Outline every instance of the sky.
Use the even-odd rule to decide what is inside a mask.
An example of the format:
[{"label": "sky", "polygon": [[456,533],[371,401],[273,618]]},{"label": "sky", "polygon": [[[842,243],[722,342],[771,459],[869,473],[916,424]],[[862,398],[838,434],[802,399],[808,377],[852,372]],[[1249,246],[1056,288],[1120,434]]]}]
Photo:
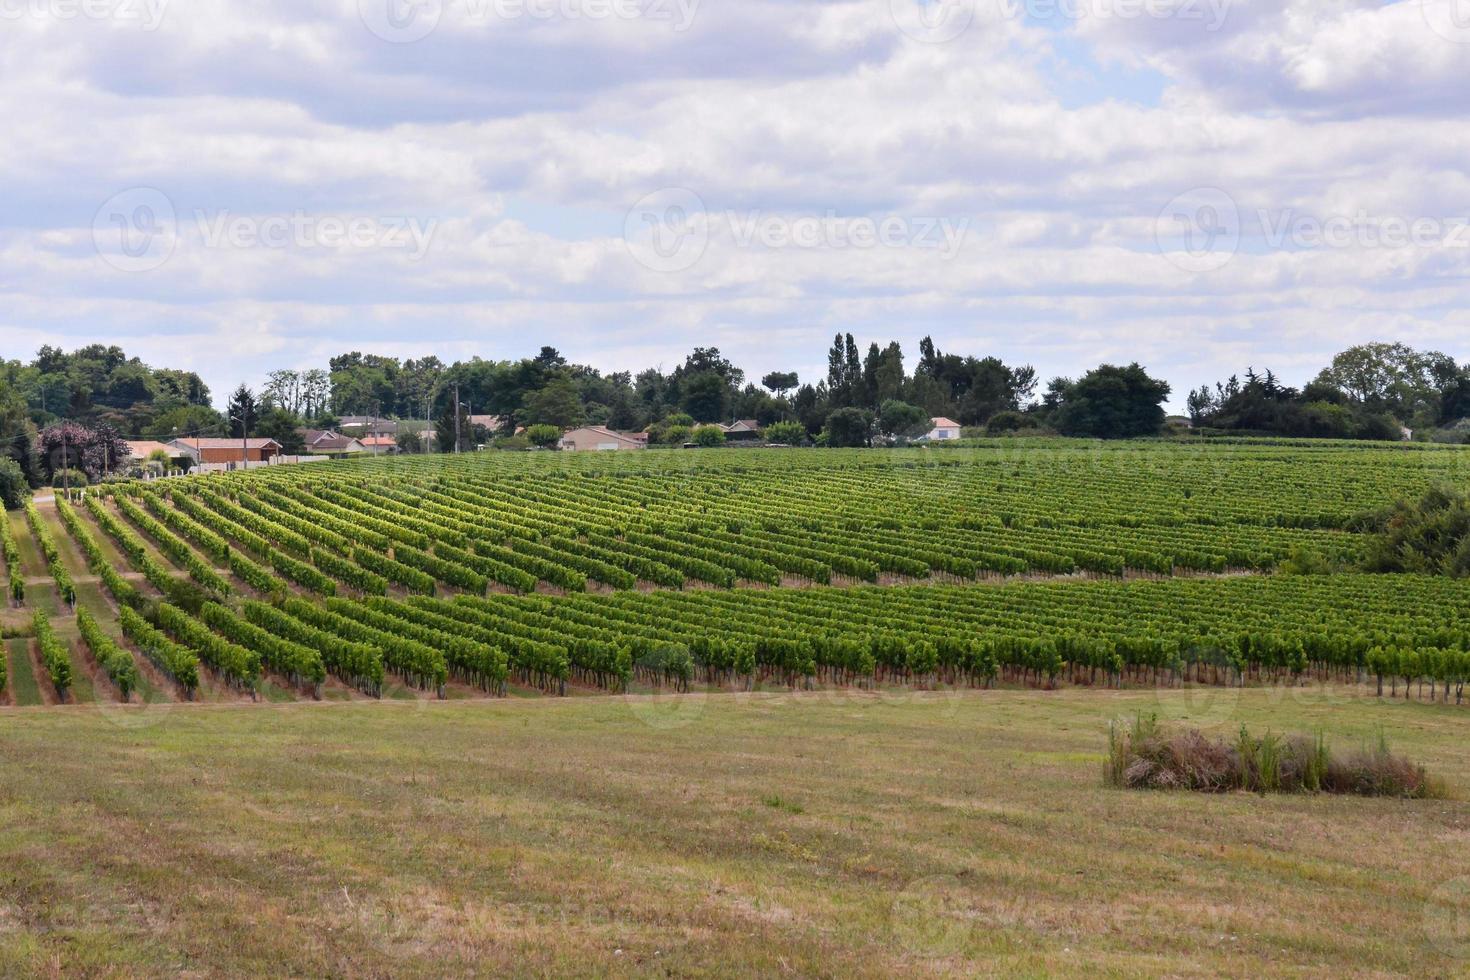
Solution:
[{"label": "sky", "polygon": [[1469,0],[850,0],[0,0],[0,178],[0,357],[29,359],[40,345],[118,344],[152,364],[199,371],[217,397],[276,368],[311,368],[348,349],[399,356],[522,358],[547,344],[606,371],[675,366],[693,346],[716,346],[755,378],[776,369],[820,379],[833,333],[904,345],[910,368],[926,333],[943,350],[1033,364],[1044,379],[1135,359],[1172,383],[1176,408],[1189,388],[1253,366],[1302,384],[1348,344],[1384,339],[1470,357]]}]

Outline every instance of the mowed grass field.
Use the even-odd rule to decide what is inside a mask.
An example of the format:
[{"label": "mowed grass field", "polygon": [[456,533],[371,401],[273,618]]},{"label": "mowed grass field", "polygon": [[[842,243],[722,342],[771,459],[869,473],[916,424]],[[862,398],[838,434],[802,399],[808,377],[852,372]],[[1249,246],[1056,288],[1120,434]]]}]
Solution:
[{"label": "mowed grass field", "polygon": [[[1137,692],[806,693],[516,701],[34,708],[0,713],[0,976],[292,975],[330,976],[643,975],[1451,975],[1470,972],[1470,770],[1463,708],[1387,702],[1324,689]],[[1217,730],[1323,731],[1344,750],[1383,729],[1394,745],[1445,778],[1453,798],[1439,801],[1141,793],[1104,789],[1100,770],[1109,719],[1144,710]]]}]

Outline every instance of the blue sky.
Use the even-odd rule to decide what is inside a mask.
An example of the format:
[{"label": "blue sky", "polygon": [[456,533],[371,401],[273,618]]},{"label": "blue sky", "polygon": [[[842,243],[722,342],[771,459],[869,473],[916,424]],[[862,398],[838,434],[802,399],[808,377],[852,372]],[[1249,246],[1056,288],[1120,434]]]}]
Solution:
[{"label": "blue sky", "polygon": [[103,0],[78,17],[74,0],[33,0],[6,8],[0,34],[7,204],[0,216],[0,356],[28,357],[42,344],[118,343],[155,364],[197,369],[218,394],[278,367],[310,368],[349,348],[409,356],[516,358],[551,343],[572,358],[616,370],[676,364],[693,345],[717,345],[755,376],[780,368],[820,377],[832,333],[903,343],[911,358],[926,332],[943,348],[1034,364],[1043,375],[1075,374],[1102,361],[1139,360],[1174,383],[1176,406],[1189,388],[1254,364],[1301,383],[1346,344],[1382,338],[1469,357],[1470,145],[1463,108],[1470,42],[1470,1],[1236,0],[806,0]]}]

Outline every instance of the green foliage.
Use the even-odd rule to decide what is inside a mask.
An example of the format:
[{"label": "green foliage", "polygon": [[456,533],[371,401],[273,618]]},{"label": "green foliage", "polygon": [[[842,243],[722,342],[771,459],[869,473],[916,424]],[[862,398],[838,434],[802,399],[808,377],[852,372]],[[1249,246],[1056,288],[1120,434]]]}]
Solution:
[{"label": "green foliage", "polygon": [[41,664],[46,670],[60,700],[65,701],[72,682],[72,670],[69,654],[66,646],[56,635],[46,614],[42,610],[36,609],[33,615],[33,627],[40,653]]},{"label": "green foliage", "polygon": [[716,425],[706,425],[696,429],[693,434],[693,439],[696,444],[704,448],[712,448],[723,446],[726,442],[726,433]]},{"label": "green foliage", "polygon": [[19,463],[7,456],[0,456],[0,510],[19,510],[29,498],[31,492],[29,483]]},{"label": "green foliage", "polygon": [[865,447],[870,444],[874,420],[872,414],[865,410],[850,407],[836,410],[828,416],[826,424],[827,445],[832,448],[857,447]]},{"label": "green foliage", "polygon": [[1059,432],[1068,435],[1107,439],[1118,439],[1157,435],[1165,418],[1162,404],[1169,396],[1170,386],[1165,382],[1150,378],[1141,366],[1135,363],[1125,367],[1104,364],[1075,382],[1062,386],[1059,391],[1060,399],[1051,421]]},{"label": "green foliage", "polygon": [[[548,424],[535,424],[526,428],[524,435],[525,439],[531,444],[541,448],[551,448],[556,446],[562,437],[563,430],[556,425]],[[496,445],[501,446],[500,441]]]},{"label": "green foliage", "polygon": [[931,429],[930,415],[921,408],[893,398],[882,403],[878,418],[878,425],[882,432],[896,439],[905,440],[920,436]]},{"label": "green foliage", "polygon": [[1394,506],[1382,520],[1383,530],[1373,539],[1364,562],[1366,570],[1378,572],[1402,572],[1459,576],[1470,575],[1470,498],[1452,487],[1438,487],[1416,501],[1403,501]]},{"label": "green foliage", "polygon": [[139,687],[140,677],[137,666],[130,653],[119,647],[103,630],[95,618],[85,609],[79,608],[77,612],[78,627],[83,640],[91,651],[94,658],[117,688],[123,701],[130,700],[131,693]]},{"label": "green foliage", "polygon": [[767,442],[785,445],[798,446],[805,444],[807,440],[807,433],[805,427],[798,422],[790,421],[779,421],[765,427],[763,434]]}]

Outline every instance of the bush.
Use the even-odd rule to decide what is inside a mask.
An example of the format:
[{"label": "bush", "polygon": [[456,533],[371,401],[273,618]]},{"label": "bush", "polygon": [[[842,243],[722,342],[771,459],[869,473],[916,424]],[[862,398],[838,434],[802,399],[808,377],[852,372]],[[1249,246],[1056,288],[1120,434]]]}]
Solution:
[{"label": "bush", "polygon": [[89,483],[87,475],[82,471],[74,469],[63,469],[55,471],[52,482],[52,488],[61,488],[69,486],[73,489],[88,487]]},{"label": "bush", "polygon": [[1376,572],[1401,572],[1461,576],[1470,575],[1470,498],[1456,489],[1445,487],[1432,490],[1417,502],[1399,502],[1381,518],[1382,530],[1370,545],[1364,563],[1366,570]]},{"label": "bush", "polygon": [[723,446],[726,441],[726,433],[717,426],[709,425],[698,428],[694,433],[694,441],[700,446],[706,448],[712,448]]},{"label": "bush", "polygon": [[671,425],[664,430],[661,442],[670,445],[682,445],[690,439],[692,430],[688,425]]},{"label": "bush", "polygon": [[772,424],[764,429],[764,440],[773,443],[792,445],[803,445],[807,440],[807,433],[805,427],[798,422],[790,421],[780,421]]},{"label": "bush", "polygon": [[0,457],[0,505],[5,510],[15,510],[21,508],[30,495],[30,488],[26,480],[24,472],[16,461],[8,457]]},{"label": "bush", "polygon": [[558,444],[562,436],[562,430],[555,425],[543,424],[537,424],[527,428],[524,433],[525,438],[533,445],[542,448],[551,448]]},{"label": "bush", "polygon": [[1351,795],[1426,798],[1443,796],[1443,787],[1428,778],[1424,768],[1393,754],[1383,736],[1348,756],[1334,756],[1323,735],[1286,737],[1274,735],[1252,736],[1243,725],[1234,742],[1212,738],[1193,728],[1171,733],[1159,727],[1155,715],[1139,715],[1131,725],[1111,724],[1104,782],[1113,787],[1140,789],[1178,789],[1205,792],[1244,790],[1259,792],[1320,792]]}]

